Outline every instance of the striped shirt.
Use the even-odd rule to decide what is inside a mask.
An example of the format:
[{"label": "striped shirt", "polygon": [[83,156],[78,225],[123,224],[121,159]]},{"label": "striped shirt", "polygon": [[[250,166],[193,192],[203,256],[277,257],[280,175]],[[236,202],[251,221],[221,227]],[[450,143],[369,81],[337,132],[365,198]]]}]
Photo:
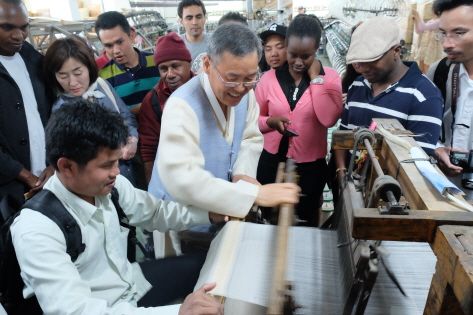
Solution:
[{"label": "striped shirt", "polygon": [[159,80],[159,74],[158,69],[154,62],[153,54],[151,53],[140,51],[135,48],[135,49],[139,54],[139,65],[131,70],[122,65],[117,63],[112,58],[99,72],[99,76],[108,81],[113,86],[115,90],[132,112],[137,113],[141,104],[141,103],[148,91],[150,91]]},{"label": "striped shirt", "polygon": [[389,86],[385,91],[374,97],[372,91],[370,83],[360,75],[349,88],[347,96],[347,101],[344,108],[340,129],[353,129],[357,127],[368,127],[373,118],[396,118],[408,130],[414,133],[417,142],[428,154],[432,154],[440,135],[443,109],[443,100],[440,91],[426,76],[421,73],[416,63],[405,62],[409,68],[405,75],[397,82]]}]

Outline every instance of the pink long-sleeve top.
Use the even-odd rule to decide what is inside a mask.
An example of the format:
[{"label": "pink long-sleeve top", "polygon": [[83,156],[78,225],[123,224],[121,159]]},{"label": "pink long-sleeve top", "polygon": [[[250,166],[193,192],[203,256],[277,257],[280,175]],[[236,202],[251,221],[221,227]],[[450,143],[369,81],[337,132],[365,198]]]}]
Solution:
[{"label": "pink long-sleeve top", "polygon": [[327,129],[335,124],[342,114],[342,97],[341,80],[335,69],[324,67],[324,84],[310,84],[297,103],[292,112],[290,106],[277,79],[275,70],[271,70],[265,73],[258,84],[255,91],[257,101],[260,106],[259,127],[264,136],[264,149],[273,154],[277,153],[282,136],[278,131],[269,127],[266,122],[270,116],[284,116],[290,119],[290,128],[300,135],[295,137],[290,137],[287,157],[292,158],[298,163],[312,162],[327,155]]}]

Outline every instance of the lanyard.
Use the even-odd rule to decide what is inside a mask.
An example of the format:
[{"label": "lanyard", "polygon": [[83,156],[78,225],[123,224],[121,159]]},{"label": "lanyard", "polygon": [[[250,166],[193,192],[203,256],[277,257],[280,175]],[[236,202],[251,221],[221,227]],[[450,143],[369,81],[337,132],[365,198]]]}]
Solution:
[{"label": "lanyard", "polygon": [[460,65],[458,62],[454,67],[452,73],[452,83],[451,100],[452,122],[451,128],[452,132],[451,142],[451,146],[453,146],[453,140],[454,134],[453,134],[455,122],[455,116],[457,104],[457,100],[459,92],[459,77]]}]

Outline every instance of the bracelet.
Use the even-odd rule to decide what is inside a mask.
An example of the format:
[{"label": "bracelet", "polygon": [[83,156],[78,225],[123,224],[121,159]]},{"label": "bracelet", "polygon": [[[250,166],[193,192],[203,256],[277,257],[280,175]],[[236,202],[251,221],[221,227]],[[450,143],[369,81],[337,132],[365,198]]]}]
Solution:
[{"label": "bracelet", "polygon": [[335,172],[337,175],[340,171],[344,171],[348,170],[344,167],[340,168],[337,168]]}]

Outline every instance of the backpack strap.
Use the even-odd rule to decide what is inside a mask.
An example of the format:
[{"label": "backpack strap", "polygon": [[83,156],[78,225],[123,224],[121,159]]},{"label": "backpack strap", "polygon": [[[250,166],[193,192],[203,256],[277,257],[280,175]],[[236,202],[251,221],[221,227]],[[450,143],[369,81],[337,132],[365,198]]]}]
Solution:
[{"label": "backpack strap", "polygon": [[162,114],[162,110],[159,101],[158,95],[155,89],[153,87],[152,91],[151,104],[152,108],[156,115],[157,119],[157,120],[161,125]]},{"label": "backpack strap", "polygon": [[21,209],[21,204],[11,195],[8,194],[0,198],[0,225],[2,225],[11,217]]},{"label": "backpack strap", "polygon": [[119,193],[116,187],[113,187],[111,194],[111,200],[116,210],[117,214],[119,218],[119,222],[122,227],[129,229],[127,247],[127,257],[130,262],[136,262],[136,246],[138,243],[136,236],[136,227],[129,224],[129,220],[119,202]]},{"label": "backpack strap", "polygon": [[[445,56],[438,64],[436,68],[434,73],[433,82],[439,89],[440,90],[445,104],[446,96],[446,88],[448,79],[449,65],[447,65],[448,60]],[[440,140],[443,144],[444,143],[446,139],[445,130],[445,125],[446,124],[442,123],[441,130]],[[443,112],[444,114],[446,110],[446,109],[444,104]],[[443,118],[443,113],[442,115]]]},{"label": "backpack strap", "polygon": [[446,97],[446,86],[450,64],[447,57],[441,59],[436,68],[434,73],[433,80],[434,84],[438,87],[441,92],[444,99],[445,101]]},{"label": "backpack strap", "polygon": [[127,228],[136,228],[133,226],[129,225],[129,220],[126,214],[123,209],[119,203],[119,193],[116,187],[113,187],[113,188],[111,192],[111,200],[115,207],[120,221],[120,225]]},{"label": "backpack strap", "polygon": [[128,239],[127,246],[127,257],[130,262],[136,262],[136,248],[138,247],[141,251],[145,259],[155,259],[154,251],[154,247],[149,247],[139,241],[136,236],[136,227],[129,224],[129,220],[126,214],[121,206],[119,202],[119,193],[116,187],[114,187],[111,192],[111,200],[114,205],[117,212],[121,226],[129,229]]},{"label": "backpack strap", "polygon": [[80,228],[73,216],[66,210],[64,206],[54,193],[46,189],[39,192],[31,199],[26,202],[23,206],[23,208],[28,208],[39,212],[46,216],[56,223],[63,233],[66,241],[67,252],[70,256],[73,263],[85,249],[85,245],[82,241],[82,237]]},{"label": "backpack strap", "polygon": [[[447,85],[449,72],[452,65],[451,61],[449,61],[447,57],[444,57],[438,64],[435,70],[433,78],[433,82],[440,90],[445,103],[443,111],[448,110],[446,102],[447,90]],[[457,63],[453,65],[451,84],[451,100],[450,109],[452,113],[452,128],[454,124],[457,103],[457,99],[459,91],[459,78],[460,64]],[[443,143],[446,141],[445,130],[445,126],[446,125],[442,124],[440,141]]]}]

